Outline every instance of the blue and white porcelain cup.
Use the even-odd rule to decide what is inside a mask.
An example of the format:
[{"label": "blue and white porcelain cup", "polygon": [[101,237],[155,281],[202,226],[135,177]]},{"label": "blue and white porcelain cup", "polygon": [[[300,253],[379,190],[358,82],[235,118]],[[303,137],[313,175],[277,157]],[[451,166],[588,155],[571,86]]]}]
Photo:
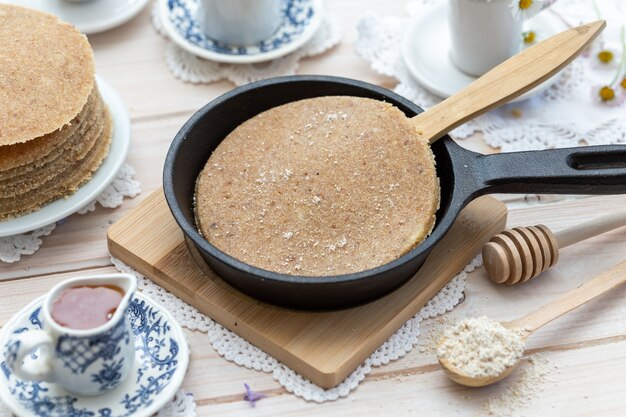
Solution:
[{"label": "blue and white porcelain cup", "polygon": [[[136,278],[129,274],[108,274],[92,277],[71,279],[58,284],[47,294],[42,307],[43,329],[15,334],[7,343],[5,360],[16,376],[24,380],[44,381],[55,383],[71,393],[80,396],[94,396],[102,394],[114,388],[124,381],[132,369],[135,355],[134,335],[126,312],[130,299],[136,288]],[[51,308],[53,302],[63,290],[73,287],[105,285],[119,287],[124,293],[123,298],[112,317],[104,324],[93,329],[77,330],[62,326],[52,319]]]},{"label": "blue and white porcelain cup", "polygon": [[280,26],[282,17],[281,0],[200,0],[197,17],[202,26],[203,30],[211,39],[231,45],[245,46],[255,44],[269,38]]}]

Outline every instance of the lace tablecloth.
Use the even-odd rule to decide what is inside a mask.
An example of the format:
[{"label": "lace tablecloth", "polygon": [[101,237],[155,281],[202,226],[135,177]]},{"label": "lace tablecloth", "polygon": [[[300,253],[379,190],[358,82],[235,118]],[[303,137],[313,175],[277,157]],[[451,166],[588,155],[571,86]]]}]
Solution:
[{"label": "lace tablecloth", "polygon": [[[562,72],[557,81],[546,91],[521,102],[503,106],[454,130],[451,135],[456,139],[464,139],[476,132],[483,132],[485,143],[506,152],[513,151],[603,144],[626,143],[626,105],[623,101],[626,89],[618,85],[617,94],[622,95],[612,103],[604,103],[596,98],[599,87],[610,82],[614,76],[621,58],[620,29],[626,22],[626,2],[622,0],[597,0],[602,18],[607,19],[607,28],[588,53],[578,58]],[[412,77],[404,62],[401,49],[403,38],[412,16],[417,16],[435,3],[448,0],[414,0],[409,2],[407,16],[381,16],[370,14],[361,19],[358,25],[357,53],[371,64],[372,68],[379,73],[396,78],[398,83],[394,91],[408,98],[424,108],[428,108],[442,100],[419,85]],[[542,12],[552,14],[563,23],[563,28],[594,20],[597,16],[591,0],[560,0]],[[611,50],[616,55],[612,64],[603,65],[595,57],[600,48]]]}]

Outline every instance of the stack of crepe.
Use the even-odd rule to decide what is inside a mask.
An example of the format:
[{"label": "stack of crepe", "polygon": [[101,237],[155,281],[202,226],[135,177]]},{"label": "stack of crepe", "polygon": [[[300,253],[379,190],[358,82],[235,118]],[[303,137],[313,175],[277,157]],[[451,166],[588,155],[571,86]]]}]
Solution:
[{"label": "stack of crepe", "polygon": [[97,88],[92,51],[87,39],[72,26],[51,15],[21,7],[0,4],[0,109],[0,221],[34,212],[50,202],[70,195],[91,178],[107,155],[112,137],[112,120]]}]

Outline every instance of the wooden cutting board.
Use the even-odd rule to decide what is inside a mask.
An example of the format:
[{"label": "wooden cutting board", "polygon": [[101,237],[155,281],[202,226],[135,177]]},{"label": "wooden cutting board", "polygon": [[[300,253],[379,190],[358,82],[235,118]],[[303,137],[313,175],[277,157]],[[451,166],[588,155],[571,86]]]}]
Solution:
[{"label": "wooden cutting board", "polygon": [[245,295],[229,286],[205,265],[201,269],[194,261],[182,234],[170,213],[160,188],[149,196],[138,206],[108,229],[108,245],[110,253],[202,312],[263,350],[311,381],[325,388],[336,386],[403,324],[414,315],[452,278],[474,258],[488,239],[503,230],[506,222],[507,211],[504,204],[489,196],[479,198],[464,209],[449,232],[432,252],[419,272],[405,284],[392,293],[368,304],[344,310],[328,312],[308,312],[286,309],[263,303]]}]

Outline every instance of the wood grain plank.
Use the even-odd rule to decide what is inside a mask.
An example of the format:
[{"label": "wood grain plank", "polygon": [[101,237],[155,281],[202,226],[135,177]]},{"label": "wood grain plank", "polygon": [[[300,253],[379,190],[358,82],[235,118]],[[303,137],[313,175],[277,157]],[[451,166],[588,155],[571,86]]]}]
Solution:
[{"label": "wood grain plank", "polygon": [[[623,354],[626,342],[619,342],[577,350],[542,353],[552,368],[536,391],[515,406],[496,414],[489,414],[485,405],[491,399],[500,399],[509,394],[511,389],[519,379],[519,371],[507,379],[490,387],[479,389],[464,388],[453,383],[439,370],[414,373],[410,371],[367,379],[349,397],[322,404],[312,403],[294,399],[292,395],[271,391],[266,391],[269,396],[258,403],[253,410],[242,398],[242,394],[223,399],[217,398],[199,402],[198,415],[240,416],[245,415],[265,416],[286,415],[294,416],[327,415],[335,417],[360,415],[419,416],[468,416],[505,415],[513,417],[526,416],[619,416],[626,405],[623,393],[626,388],[626,382],[621,373],[626,367],[626,358]],[[518,393],[523,395],[526,390],[521,389]],[[528,366],[523,363],[520,370]]]}]

